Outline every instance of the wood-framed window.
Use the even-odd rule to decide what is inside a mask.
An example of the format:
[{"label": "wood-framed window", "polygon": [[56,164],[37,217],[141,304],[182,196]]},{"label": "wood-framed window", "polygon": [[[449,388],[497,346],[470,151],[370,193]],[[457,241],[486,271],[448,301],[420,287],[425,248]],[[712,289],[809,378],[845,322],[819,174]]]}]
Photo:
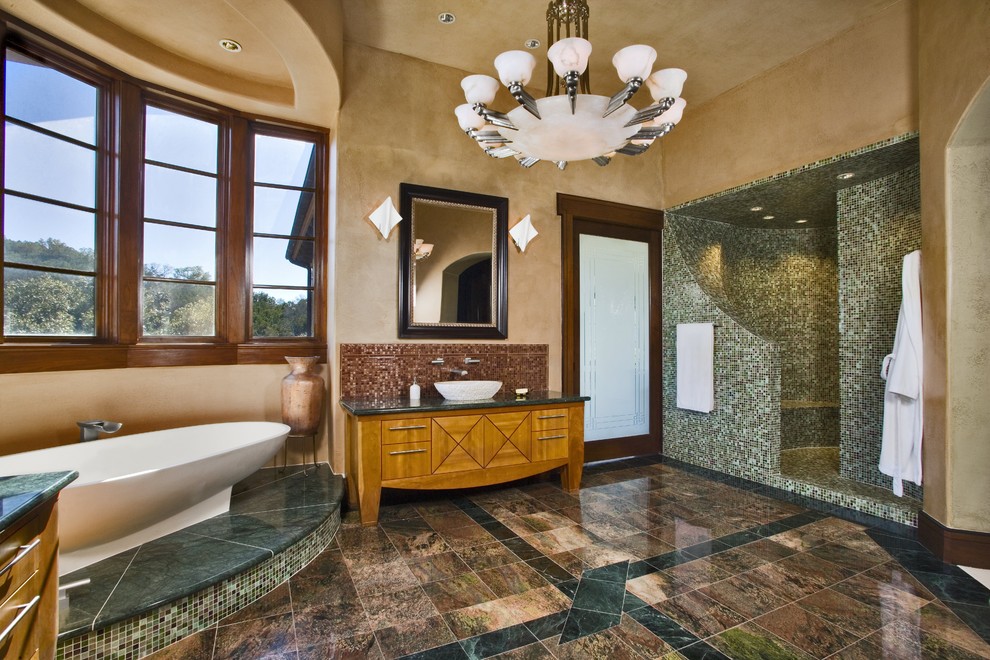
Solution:
[{"label": "wood-framed window", "polygon": [[226,163],[221,160],[221,140],[226,124],[222,119],[193,114],[147,100],[144,105],[143,202],[142,234],[141,338],[194,338],[211,342],[217,337],[218,283],[222,277],[217,266],[222,255],[219,237],[223,229],[221,221],[222,196],[220,183],[225,175]]},{"label": "wood-framed window", "polygon": [[79,68],[56,64],[42,53],[26,48],[4,48],[3,196],[0,217],[3,239],[2,264],[3,335],[8,338],[57,341],[92,341],[106,331],[98,313],[106,303],[98,293],[98,271],[103,269],[104,251],[99,249],[100,236],[105,234],[106,198],[99,193],[106,183],[108,136],[104,127],[109,84]]},{"label": "wood-framed window", "polygon": [[322,263],[317,257],[318,243],[317,236],[318,218],[326,216],[316,184],[323,170],[318,157],[319,147],[310,136],[294,131],[255,126],[253,131],[252,210],[252,337],[311,337],[321,315],[316,303],[316,292],[323,275]]},{"label": "wood-framed window", "polygon": [[0,199],[0,308],[0,373],[124,367],[282,362],[284,356],[301,352],[326,358],[326,316],[328,136],[326,130],[251,116],[138,81],[7,18],[4,38],[2,195]]}]

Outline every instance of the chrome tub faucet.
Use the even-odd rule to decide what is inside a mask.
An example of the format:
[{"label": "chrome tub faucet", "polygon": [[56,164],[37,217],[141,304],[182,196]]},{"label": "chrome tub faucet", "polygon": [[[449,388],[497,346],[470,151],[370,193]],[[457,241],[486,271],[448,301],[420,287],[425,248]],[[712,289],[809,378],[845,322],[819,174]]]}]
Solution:
[{"label": "chrome tub faucet", "polygon": [[114,422],[106,420],[89,420],[87,421],[76,421],[77,425],[80,429],[80,442],[85,442],[98,439],[101,432],[109,434],[114,433],[122,428],[123,424],[119,422]]}]

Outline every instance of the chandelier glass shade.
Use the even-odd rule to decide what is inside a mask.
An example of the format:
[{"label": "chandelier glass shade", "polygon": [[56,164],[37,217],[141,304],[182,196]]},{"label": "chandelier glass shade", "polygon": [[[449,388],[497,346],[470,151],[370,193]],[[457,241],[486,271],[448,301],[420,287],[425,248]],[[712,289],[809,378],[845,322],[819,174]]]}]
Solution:
[{"label": "chandelier glass shade", "polygon": [[[528,51],[514,50],[501,53],[493,61],[499,79],[485,75],[470,75],[461,80],[466,102],[454,109],[460,128],[493,158],[515,157],[523,167],[530,167],[541,160],[554,162],[561,170],[571,161],[590,159],[602,166],[607,165],[616,154],[637,155],[645,152],[654,141],[670,132],[680,120],[686,103],[680,96],[687,74],[682,69],[670,68],[651,71],[658,54],[648,45],[627,45],[615,54],[612,61],[623,87],[611,97],[591,95],[587,68],[593,45],[587,39],[588,8],[586,0],[552,0],[547,12],[548,40],[556,39],[548,49],[547,92],[544,98],[536,99],[526,89],[536,65],[536,59]],[[489,108],[494,101],[501,82],[520,105],[506,114]],[[639,111],[627,102],[645,84],[654,102]]]}]

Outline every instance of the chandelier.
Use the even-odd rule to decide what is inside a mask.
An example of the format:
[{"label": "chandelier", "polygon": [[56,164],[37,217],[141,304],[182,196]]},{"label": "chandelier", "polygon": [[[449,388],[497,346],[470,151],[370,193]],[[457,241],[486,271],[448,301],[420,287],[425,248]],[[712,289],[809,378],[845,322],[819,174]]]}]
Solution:
[{"label": "chandelier", "polygon": [[[591,95],[587,66],[593,45],[587,40],[589,10],[586,0],[551,0],[547,11],[548,43],[553,42],[548,49],[547,90],[545,98],[535,99],[525,88],[531,79],[537,60],[528,52],[516,49],[502,53],[493,60],[499,79],[484,75],[469,75],[460,82],[467,100],[454,111],[461,129],[493,158],[515,157],[523,167],[529,168],[541,160],[554,162],[562,171],[570,161],[590,159],[604,167],[617,154],[633,156],[645,152],[654,141],[670,132],[680,120],[686,103],[680,96],[687,74],[681,69],[669,68],[650,73],[657,56],[655,49],[646,45],[629,45],[615,53],[612,62],[624,87],[611,97]],[[490,109],[499,88],[499,80],[521,106],[507,113]],[[645,82],[654,102],[640,110],[626,103]]]}]

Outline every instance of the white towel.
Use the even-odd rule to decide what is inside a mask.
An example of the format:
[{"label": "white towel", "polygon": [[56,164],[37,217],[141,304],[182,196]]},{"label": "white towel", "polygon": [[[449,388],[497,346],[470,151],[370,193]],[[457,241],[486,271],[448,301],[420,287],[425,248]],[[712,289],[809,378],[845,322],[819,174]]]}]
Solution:
[{"label": "white towel", "polygon": [[708,413],[714,409],[713,369],[714,327],[712,323],[677,324],[676,349],[676,405],[680,408]]},{"label": "white towel", "polygon": [[910,481],[920,485],[922,480],[923,383],[923,349],[920,280],[921,256],[918,250],[904,256],[902,268],[902,300],[896,328],[892,353],[884,358],[881,375],[886,381],[879,470],[893,478],[893,493],[898,496],[903,496],[903,481]]}]

